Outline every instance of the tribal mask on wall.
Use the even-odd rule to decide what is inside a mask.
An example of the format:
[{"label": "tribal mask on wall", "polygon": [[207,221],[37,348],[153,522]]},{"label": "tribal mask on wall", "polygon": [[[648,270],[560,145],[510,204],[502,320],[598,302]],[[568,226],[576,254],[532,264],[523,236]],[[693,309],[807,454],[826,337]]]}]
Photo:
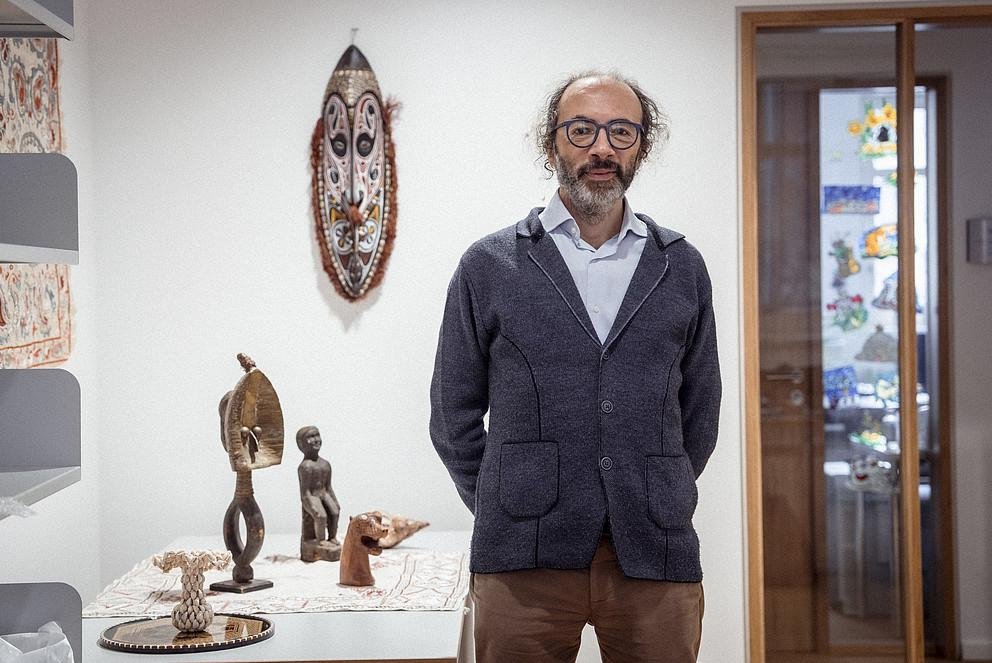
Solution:
[{"label": "tribal mask on wall", "polygon": [[350,46],[341,57],[330,78],[324,96],[321,116],[313,133],[311,159],[313,170],[313,203],[317,234],[324,268],[339,294],[351,301],[358,301],[382,280],[395,232],[396,200],[396,182],[394,148],[390,133],[390,119],[397,105],[393,102],[383,103],[377,80],[366,58],[355,46]]}]

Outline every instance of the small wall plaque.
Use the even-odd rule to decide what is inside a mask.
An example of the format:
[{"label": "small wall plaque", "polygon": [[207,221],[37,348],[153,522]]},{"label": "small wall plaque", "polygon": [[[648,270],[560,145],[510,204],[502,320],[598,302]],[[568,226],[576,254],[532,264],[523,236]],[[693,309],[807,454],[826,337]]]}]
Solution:
[{"label": "small wall plaque", "polygon": [[968,262],[980,264],[992,264],[992,217],[969,219],[967,223],[968,230],[967,257]]}]

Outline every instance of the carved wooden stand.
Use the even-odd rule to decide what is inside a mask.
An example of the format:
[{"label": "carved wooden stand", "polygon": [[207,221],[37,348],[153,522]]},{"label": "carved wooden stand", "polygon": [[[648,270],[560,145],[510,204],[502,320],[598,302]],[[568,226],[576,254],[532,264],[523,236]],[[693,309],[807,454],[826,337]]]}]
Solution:
[{"label": "carved wooden stand", "polygon": [[[225,514],[223,525],[223,534],[226,547],[231,553],[235,564],[231,580],[212,583],[209,589],[216,591],[244,593],[273,587],[272,581],[264,579],[255,579],[251,563],[260,551],[264,538],[264,519],[254,496],[251,470],[237,472],[235,495]],[[247,535],[247,542],[242,542],[240,532],[240,517],[244,518]]]}]

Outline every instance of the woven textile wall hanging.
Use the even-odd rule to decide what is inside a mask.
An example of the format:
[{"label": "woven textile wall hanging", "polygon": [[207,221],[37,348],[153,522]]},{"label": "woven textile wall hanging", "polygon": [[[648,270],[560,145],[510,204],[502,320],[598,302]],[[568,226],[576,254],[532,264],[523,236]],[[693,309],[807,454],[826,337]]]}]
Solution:
[{"label": "woven textile wall hanging", "polygon": [[[71,304],[69,286],[69,268],[65,265],[0,264],[0,368],[24,368],[66,361],[71,351]],[[0,38],[0,153],[62,152],[62,134],[58,80],[58,59],[57,42],[53,39]]]},{"label": "woven textile wall hanging", "polygon": [[391,138],[391,118],[398,105],[392,101],[383,102],[377,79],[364,55],[354,46],[350,46],[340,58],[326,87],[321,113],[313,133],[311,149],[313,211],[323,266],[338,293],[349,301],[359,301],[382,281],[395,234],[397,189],[394,148]]}]

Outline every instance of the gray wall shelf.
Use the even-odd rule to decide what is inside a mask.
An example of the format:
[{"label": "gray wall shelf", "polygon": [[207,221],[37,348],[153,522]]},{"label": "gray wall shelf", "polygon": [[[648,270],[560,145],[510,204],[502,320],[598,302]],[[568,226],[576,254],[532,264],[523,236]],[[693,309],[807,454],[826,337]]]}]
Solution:
[{"label": "gray wall shelf", "polygon": [[73,39],[74,21],[73,0],[0,0],[0,37],[66,38]]},{"label": "gray wall shelf", "polygon": [[78,383],[72,374],[62,369],[3,369],[0,375],[0,497],[12,497],[25,504],[32,504],[80,480],[81,451],[80,392]]},{"label": "gray wall shelf", "polygon": [[[80,388],[74,376],[62,369],[1,369],[0,374],[0,496],[13,498],[30,505],[80,480]],[[0,262],[78,264],[78,203],[76,170],[71,161],[61,154],[0,154]],[[57,622],[71,644],[76,663],[83,661],[80,594],[72,587],[63,583],[43,582],[35,583],[0,584],[0,634],[34,632],[49,620]],[[0,0],[0,37],[73,38],[74,0]]]},{"label": "gray wall shelf", "polygon": [[36,632],[40,626],[50,621],[58,623],[73,649],[75,663],[81,663],[83,654],[82,642],[81,599],[77,591],[69,585],[62,583],[42,582],[32,583],[0,584],[0,635],[20,633]]},{"label": "gray wall shelf", "polygon": [[40,154],[0,154],[0,262],[18,262],[78,264],[78,201],[76,168],[66,156],[55,153]]}]

